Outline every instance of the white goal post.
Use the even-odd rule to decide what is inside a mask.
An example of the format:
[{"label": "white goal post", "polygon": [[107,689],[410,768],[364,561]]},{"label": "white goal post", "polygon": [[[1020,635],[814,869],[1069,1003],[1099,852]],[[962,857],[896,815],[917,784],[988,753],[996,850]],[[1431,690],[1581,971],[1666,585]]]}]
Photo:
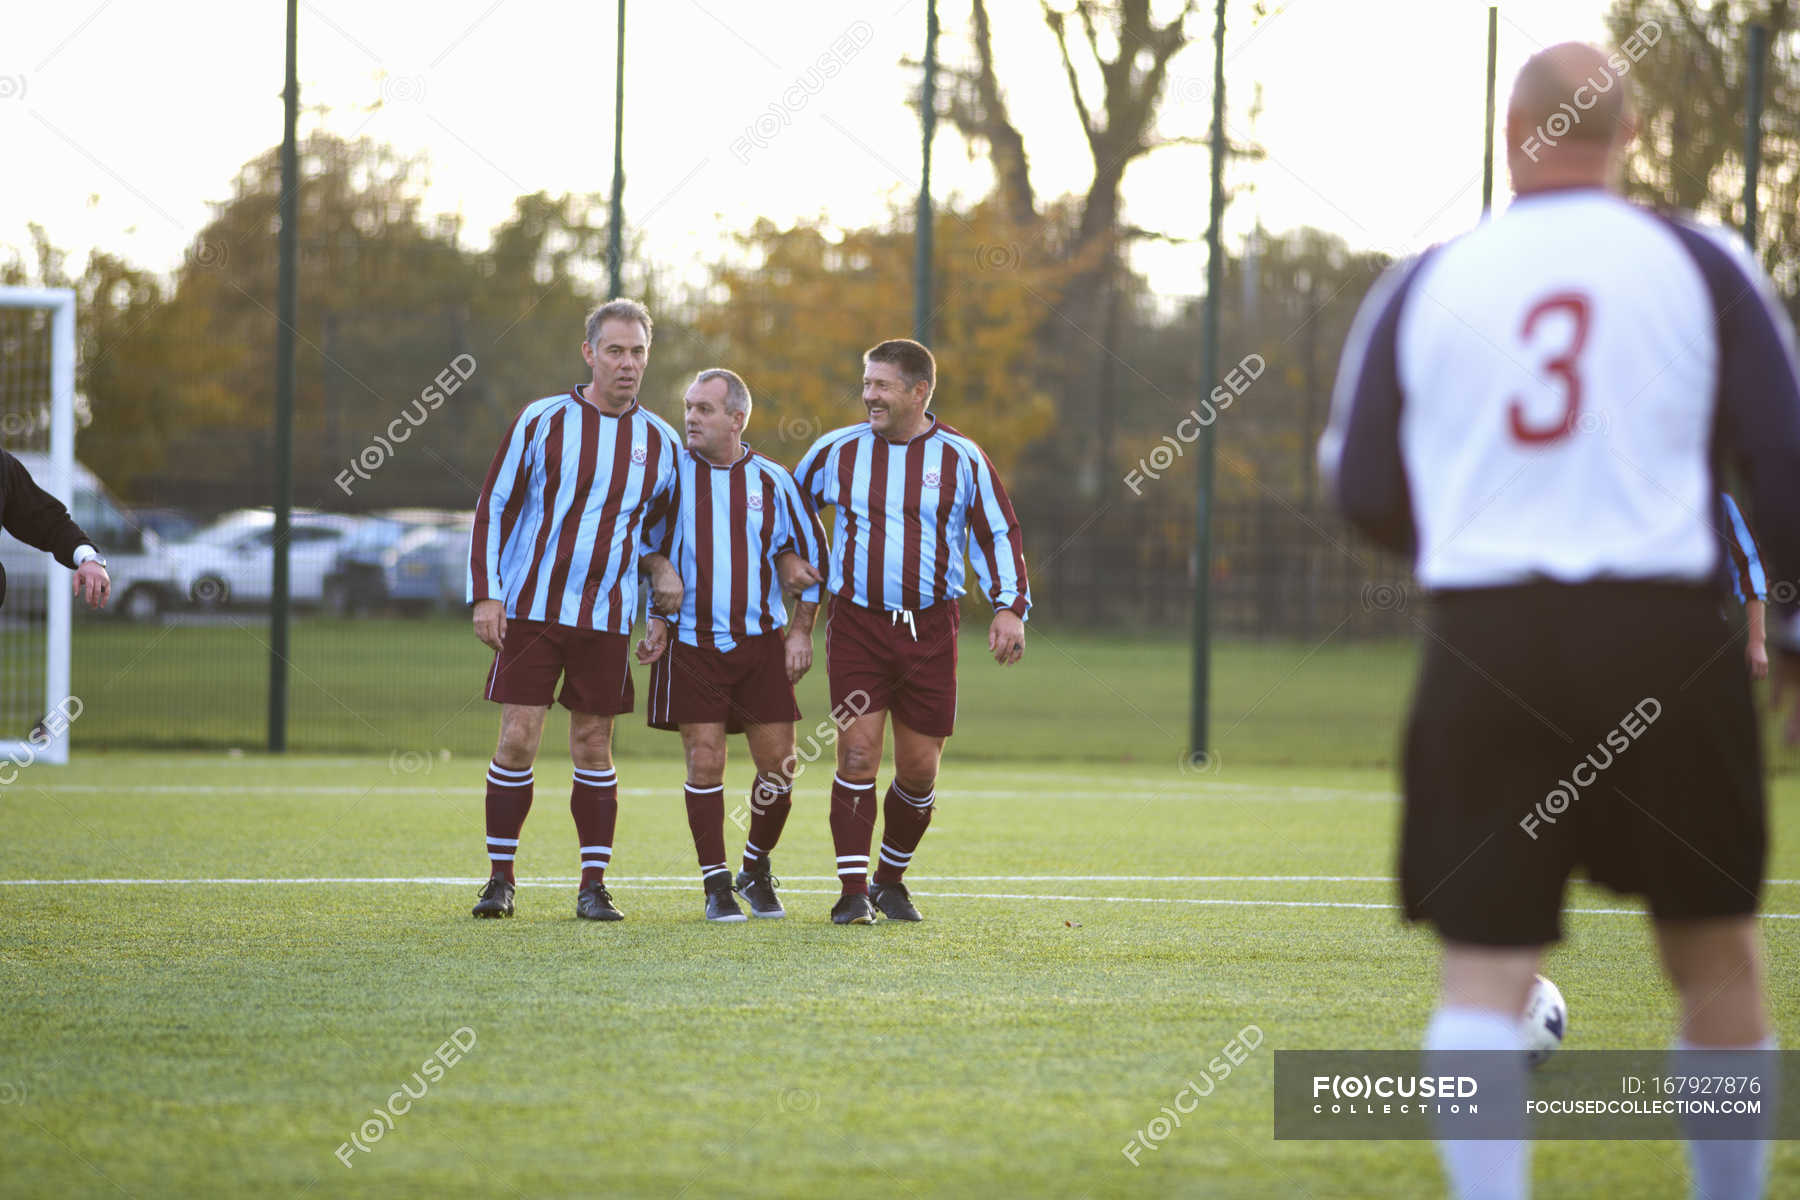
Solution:
[{"label": "white goal post", "polygon": [[[80,712],[80,701],[70,694],[71,573],[44,553],[21,545],[2,533],[7,562],[18,562],[15,552],[29,553],[44,560],[40,609],[36,575],[21,581],[23,594],[14,597],[11,581],[0,614],[0,708],[7,721],[0,728],[0,785],[10,781],[26,763],[67,763],[69,743],[68,719]],[[49,471],[35,482],[72,509],[74,469],[75,295],[71,289],[0,286],[0,445],[9,451],[36,450],[48,455]]]}]

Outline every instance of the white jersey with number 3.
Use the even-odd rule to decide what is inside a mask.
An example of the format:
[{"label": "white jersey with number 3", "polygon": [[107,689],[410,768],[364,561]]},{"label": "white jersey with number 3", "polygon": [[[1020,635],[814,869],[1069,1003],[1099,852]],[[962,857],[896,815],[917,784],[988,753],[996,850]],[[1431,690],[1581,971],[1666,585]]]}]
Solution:
[{"label": "white jersey with number 3", "polygon": [[[1601,190],[1583,189],[1532,194],[1468,234],[1390,270],[1365,301],[1346,345],[1321,461],[1351,519],[1394,548],[1414,553],[1418,580],[1432,589],[1492,587],[1540,579],[1572,583],[1605,578],[1702,581],[1720,572],[1719,484],[1714,477],[1715,430],[1751,459],[1800,447],[1800,410],[1790,328],[1762,274],[1732,234],[1658,216]],[[1791,503],[1793,483],[1776,488],[1774,460],[1761,479],[1759,502]]]}]

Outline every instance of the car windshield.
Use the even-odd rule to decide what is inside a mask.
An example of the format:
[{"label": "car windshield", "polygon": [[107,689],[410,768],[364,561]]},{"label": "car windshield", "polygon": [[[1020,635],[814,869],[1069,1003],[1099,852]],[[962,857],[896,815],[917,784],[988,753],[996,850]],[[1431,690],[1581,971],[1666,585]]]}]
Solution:
[{"label": "car windshield", "polygon": [[347,548],[360,550],[385,548],[398,542],[407,532],[407,526],[397,521],[380,518],[369,518],[362,523],[348,539]]},{"label": "car windshield", "polygon": [[224,544],[233,542],[256,530],[273,526],[273,514],[262,511],[240,511],[225,515],[209,525],[195,532],[188,540],[211,544]]},{"label": "car windshield", "polygon": [[431,527],[414,527],[396,544],[395,548],[399,554],[410,554],[433,545],[442,537],[444,531]]}]

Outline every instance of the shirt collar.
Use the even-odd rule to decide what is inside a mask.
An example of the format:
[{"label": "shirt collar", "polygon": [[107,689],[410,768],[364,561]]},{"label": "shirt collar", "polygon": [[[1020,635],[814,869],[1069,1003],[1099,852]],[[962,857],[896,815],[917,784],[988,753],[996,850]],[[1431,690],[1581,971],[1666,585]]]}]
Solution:
[{"label": "shirt collar", "polygon": [[723,465],[714,463],[690,448],[683,446],[687,454],[695,460],[697,464],[716,470],[734,470],[746,463],[753,455],[751,444],[740,439],[741,453],[732,463]]},{"label": "shirt collar", "polygon": [[919,433],[904,441],[892,441],[875,432],[872,426],[867,426],[870,433],[875,437],[895,445],[909,445],[913,442],[922,440],[929,437],[938,430],[939,422],[935,414],[928,409],[926,413],[929,419],[929,423],[926,428]]},{"label": "shirt collar", "polygon": [[600,416],[615,419],[629,416],[639,408],[639,402],[635,396],[631,404],[625,409],[617,413],[610,413],[603,410],[596,404],[582,396],[581,390],[584,385],[576,385],[570,389],[570,397],[578,403],[592,409]]}]

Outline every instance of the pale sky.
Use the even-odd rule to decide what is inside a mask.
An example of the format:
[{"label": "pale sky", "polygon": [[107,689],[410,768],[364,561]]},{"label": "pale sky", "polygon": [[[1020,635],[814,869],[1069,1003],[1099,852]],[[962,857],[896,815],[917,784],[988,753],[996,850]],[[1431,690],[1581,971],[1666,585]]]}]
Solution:
[{"label": "pale sky", "polygon": [[[900,63],[922,52],[926,0],[630,0],[626,46],[626,216],[654,260],[690,275],[760,214],[784,223],[813,216],[849,226],[877,219],[891,201],[911,204],[918,185],[919,131],[906,99],[918,76]],[[81,0],[73,6],[15,5],[0,45],[0,132],[11,168],[0,194],[0,246],[26,246],[28,221],[43,224],[77,270],[95,245],[159,272],[174,269],[242,163],[280,140],[284,6],[276,0]],[[1266,161],[1236,168],[1227,185],[1252,189],[1232,205],[1226,231],[1321,226],[1362,247],[1408,252],[1465,229],[1479,217],[1486,4],[1455,0],[1269,0],[1259,21],[1250,3],[1233,0],[1227,13],[1227,125],[1266,148]],[[426,212],[461,213],[469,243],[481,245],[521,192],[608,191],[611,177],[615,5],[608,0],[442,0],[430,6],[396,0],[302,0],[299,33],[302,105],[302,126],[368,136],[430,159]],[[991,0],[999,75],[1025,140],[1039,196],[1084,188],[1092,169],[1039,0]],[[1192,245],[1140,249],[1135,264],[1170,299],[1203,291],[1208,158],[1204,147],[1171,147],[1140,161],[1125,178],[1126,218],[1138,225],[1196,239]],[[1560,40],[1603,40],[1605,0],[1511,0],[1501,5],[1498,69],[1501,109],[1510,77],[1533,51]],[[1174,61],[1160,128],[1167,135],[1205,136],[1211,116],[1211,3],[1203,3],[1199,39]],[[943,125],[934,149],[934,190],[939,197],[984,195],[991,175]],[[953,61],[967,56],[968,0],[940,0],[941,54]],[[1497,165],[1496,204],[1507,194],[1503,161]],[[1263,109],[1252,127],[1249,108],[1260,84]]]}]

